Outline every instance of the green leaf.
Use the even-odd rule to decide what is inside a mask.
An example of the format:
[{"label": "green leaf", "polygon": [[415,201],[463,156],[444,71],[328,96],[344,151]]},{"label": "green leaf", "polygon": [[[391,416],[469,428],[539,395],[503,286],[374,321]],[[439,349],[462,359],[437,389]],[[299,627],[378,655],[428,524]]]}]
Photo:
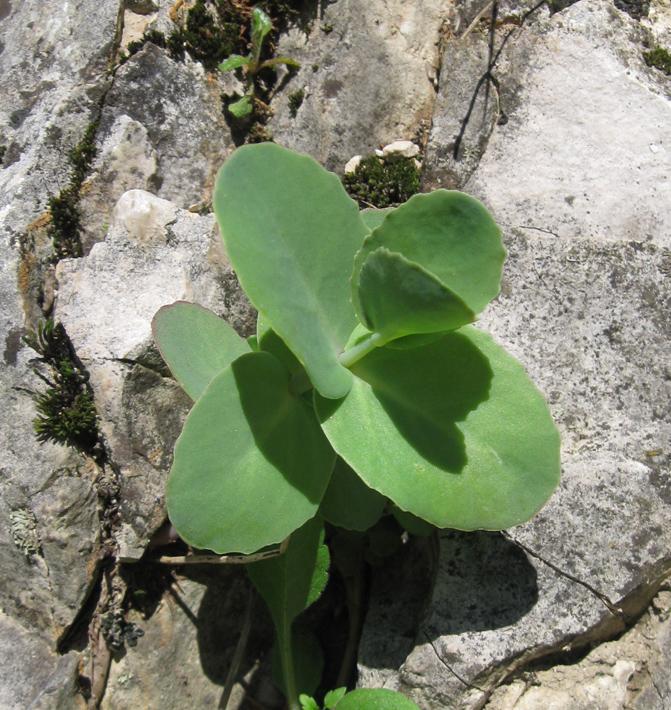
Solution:
[{"label": "green leaf", "polygon": [[334,706],[336,710],[419,710],[417,705],[399,693],[385,689],[357,689],[344,695],[340,701]]},{"label": "green leaf", "polygon": [[236,54],[231,54],[224,62],[220,64],[218,68],[223,72],[233,70],[240,67],[245,66],[250,64],[250,59],[246,57]]},{"label": "green leaf", "polygon": [[420,537],[424,537],[433,533],[435,527],[426,521],[398,508],[397,506],[392,506],[391,512],[399,524],[409,533]]},{"label": "green leaf", "polygon": [[300,68],[300,63],[294,60],[287,57],[275,57],[264,62],[260,65],[259,70],[264,68],[277,66],[279,64],[283,64],[290,68]]},{"label": "green leaf", "polygon": [[364,484],[360,477],[344,462],[342,458],[338,457],[328,486],[321,503],[320,513],[325,520],[334,525],[350,530],[365,531],[372,527],[380,518],[387,503],[386,498]]},{"label": "green leaf", "polygon": [[[311,631],[299,626],[291,631],[291,644],[293,655],[293,664],[296,686],[302,695],[314,693],[321,681],[324,664],[323,652],[319,641]],[[273,647],[271,654],[271,670],[275,683],[283,693],[287,695],[282,670],[280,650],[277,642]]]},{"label": "green leaf", "polygon": [[220,554],[231,552],[252,553],[265,546],[278,543],[315,515],[331,474],[335,457],[310,408],[301,398],[292,396],[288,390],[289,374],[279,361],[267,352],[244,354],[214,378],[190,413],[175,447],[174,462],[167,486],[167,506],[171,521],[183,539],[194,547],[211,549]]},{"label": "green leaf", "polygon": [[247,571],[252,581],[268,605],[276,628],[278,652],[280,656],[284,690],[290,704],[295,701],[300,687],[296,682],[302,680],[294,669],[294,662],[297,654],[292,643],[292,620],[320,595],[326,580],[328,567],[328,552],[323,542],[324,537],[323,522],[317,515],[292,534],[285,552],[280,556],[247,565]]},{"label": "green leaf", "polygon": [[325,710],[332,710],[337,702],[344,696],[347,690],[345,686],[326,693],[324,700],[324,706]]},{"label": "green leaf", "polygon": [[269,325],[259,312],[257,323],[257,334],[259,350],[273,354],[276,358],[282,362],[292,375],[298,373],[303,369],[302,365],[280,337],[271,329]]},{"label": "green leaf", "polygon": [[525,374],[523,367],[483,331],[467,326],[423,347],[408,350],[376,349],[354,365],[355,383],[347,398],[335,403],[315,395],[315,407],[323,428],[338,454],[347,461],[367,485],[391,499],[398,507],[437,526],[469,530],[480,529],[499,530],[527,521],[545,504],[560,479],[559,436],[544,399]]},{"label": "green leaf", "polygon": [[326,171],[310,157],[296,154],[275,144],[265,143],[241,147],[235,151],[220,171],[215,185],[214,208],[230,260],[249,299],[304,366],[313,384],[324,397],[339,398],[346,394],[352,383],[351,373],[339,363],[338,358],[357,322],[351,305],[348,281],[354,257],[367,232],[356,205],[347,195],[337,176]]},{"label": "green leaf", "polygon": [[259,8],[254,8],[251,13],[252,25],[252,52],[254,64],[258,66],[263,40],[272,29],[272,23],[269,17],[264,11]]},{"label": "green leaf", "polygon": [[241,99],[229,105],[228,108],[231,114],[237,118],[242,118],[252,113],[253,109],[253,98],[251,94],[245,94]]},{"label": "green leaf", "polygon": [[360,271],[358,289],[365,327],[381,335],[380,346],[393,339],[409,335],[431,333],[457,329],[475,320],[475,315],[457,295],[421,266],[408,260],[400,254],[381,247],[369,254]]},{"label": "green leaf", "polygon": [[250,352],[250,346],[226,322],[211,311],[198,305],[182,301],[163,307],[155,314],[152,323],[152,332],[159,351],[175,377],[190,397],[195,401],[200,397],[213,377],[241,355]]},{"label": "green leaf", "polygon": [[370,231],[378,228],[384,219],[394,208],[389,207],[380,209],[370,208],[365,209],[360,212],[360,216]]},{"label": "green leaf", "polygon": [[282,555],[246,565],[247,572],[257,589],[268,605],[279,635],[281,629],[288,629],[294,618],[303,611],[321,594],[328,567],[328,550],[325,556],[322,550],[324,537],[323,522],[317,515],[292,533],[286,551]]},{"label": "green leaf", "polygon": [[400,253],[407,259],[420,265],[464,301],[476,315],[499,293],[502,266],[506,253],[502,243],[500,230],[485,207],[475,199],[457,191],[438,190],[430,194],[415,196],[388,214],[382,223],[366,239],[355,260],[354,272],[351,280],[353,304],[361,323],[365,321],[358,290],[360,271],[369,255],[381,247]]},{"label": "green leaf", "polygon": [[316,701],[311,697],[305,694],[302,694],[298,697],[301,704],[301,710],[320,710],[320,709]]}]

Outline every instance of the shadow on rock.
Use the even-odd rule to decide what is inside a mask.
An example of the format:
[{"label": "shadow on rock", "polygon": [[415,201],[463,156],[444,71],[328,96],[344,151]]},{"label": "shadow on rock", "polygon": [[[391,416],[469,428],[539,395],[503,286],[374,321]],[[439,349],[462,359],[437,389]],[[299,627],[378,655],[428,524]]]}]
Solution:
[{"label": "shadow on rock", "polygon": [[444,531],[440,533],[440,554],[432,604],[433,612],[424,624],[424,630],[432,640],[448,635],[497,629],[512,625],[531,611],[538,600],[537,573],[523,551],[500,533]]}]

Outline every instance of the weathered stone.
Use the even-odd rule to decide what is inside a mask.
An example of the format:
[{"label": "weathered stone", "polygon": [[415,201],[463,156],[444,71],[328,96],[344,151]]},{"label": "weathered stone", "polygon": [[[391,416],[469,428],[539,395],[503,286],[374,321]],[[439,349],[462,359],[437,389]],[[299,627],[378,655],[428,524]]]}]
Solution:
[{"label": "weathered stone", "polygon": [[108,81],[106,70],[116,30],[118,3],[81,0],[65,11],[60,3],[27,1],[3,3],[0,24],[0,144],[5,148],[0,173],[0,317],[3,355],[0,365],[0,399],[3,411],[0,426],[0,602],[5,614],[0,649],[2,708],[28,708],[56,660],[47,653],[80,611],[94,578],[98,555],[97,497],[90,492],[98,472],[81,455],[60,445],[38,442],[32,425],[36,414],[33,396],[47,387],[33,372],[35,354],[22,343],[26,322],[33,326],[40,312],[32,298],[39,286],[32,277],[36,263],[47,258],[46,253],[37,254],[30,239],[38,232],[46,237],[44,214],[50,198],[68,185],[70,166],[69,153],[76,147],[97,110]]},{"label": "weathered stone", "polygon": [[154,185],[157,168],[156,150],[150,144],[146,128],[141,124],[124,115],[117,118],[103,142],[92,167],[92,172],[83,185],[79,205],[82,227],[81,240],[85,254],[89,251],[93,244],[104,239],[105,233],[112,221],[111,210],[123,193],[133,189],[148,190]]},{"label": "weathered stone", "polygon": [[0,666],[0,706],[5,710],[84,710],[85,704],[82,697],[77,695],[77,683],[79,654],[71,653],[60,658],[50,650],[48,643],[38,635],[31,632],[0,610],[0,646],[3,650]]},{"label": "weathered stone", "polygon": [[[135,611],[128,617],[145,632],[135,647],[130,648],[112,663],[107,690],[101,706],[102,710],[180,710],[185,707],[218,708],[224,685],[249,601],[249,582],[243,569],[222,565],[210,570],[206,568],[187,570],[171,579],[172,584],[156,604],[148,618]],[[267,656],[272,640],[272,633],[266,617],[261,611],[262,600],[256,598],[252,630],[238,676],[243,681],[235,684],[227,709],[234,710],[244,707],[245,686],[255,686],[261,659]],[[155,571],[154,577],[164,569]]]},{"label": "weathered stone", "polygon": [[[428,128],[435,99],[435,90],[429,78],[427,69],[438,65],[438,45],[440,29],[451,11],[450,5],[432,0],[410,3],[395,0],[391,2],[350,0],[346,10],[338,3],[320,3],[321,14],[315,18],[309,36],[295,28],[280,39],[277,53],[301,62],[301,69],[274,98],[271,105],[275,115],[270,119],[268,127],[275,140],[285,146],[313,156],[328,169],[340,171],[350,157],[358,153],[371,154],[375,148],[400,136],[413,137],[425,124]],[[307,95],[293,118],[288,103],[288,95],[302,87]]]},{"label": "weathered stone", "polygon": [[151,535],[164,520],[165,479],[172,463],[172,449],[192,402],[169,376],[151,338],[151,320],[160,306],[179,300],[194,301],[212,309],[248,335],[253,328],[253,311],[242,294],[226,258],[212,215],[202,216],[179,210],[172,204],[143,191],[133,190],[123,195],[114,210],[115,221],[104,242],[97,243],[84,259],[60,261],[57,269],[58,289],[55,316],[65,325],[80,358],[88,367],[103,430],[121,475],[121,529],[118,537],[121,559],[138,559]]},{"label": "weathered stone", "polygon": [[[118,70],[103,109],[98,139],[105,143],[115,131],[121,117],[126,116],[146,129],[148,143],[156,161],[156,171],[144,179],[152,178],[152,191],[182,207],[210,199],[216,172],[234,147],[224,118],[221,101],[221,84],[218,77],[206,73],[201,65],[192,61],[187,54],[183,61],[174,61],[166,51],[149,42]],[[146,185],[136,184],[131,186],[145,189]]]},{"label": "weathered stone", "polygon": [[[545,229],[563,238],[587,236],[613,240],[632,239],[670,246],[671,209],[668,148],[671,138],[671,90],[663,73],[645,66],[641,30],[637,23],[605,1],[591,0],[576,4],[538,25],[510,37],[508,75],[523,77],[523,85],[509,93],[503,76],[499,100],[509,122],[494,131],[482,160],[465,187],[467,192],[484,199],[502,225]],[[434,187],[441,181],[437,178],[429,184]]]},{"label": "weathered stone", "polygon": [[495,690],[485,707],[488,710],[542,710],[555,707],[567,710],[580,710],[587,708],[598,710],[665,710],[671,700],[670,656],[671,652],[671,593],[667,586],[653,601],[651,607],[637,624],[620,639],[600,645],[578,663],[571,665],[554,665],[550,670],[539,670]]}]

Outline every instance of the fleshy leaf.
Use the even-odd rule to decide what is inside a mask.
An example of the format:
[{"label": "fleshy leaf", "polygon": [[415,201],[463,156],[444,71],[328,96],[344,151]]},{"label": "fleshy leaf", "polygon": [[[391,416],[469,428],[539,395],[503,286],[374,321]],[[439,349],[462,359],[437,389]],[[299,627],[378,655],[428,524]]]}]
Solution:
[{"label": "fleshy leaf", "polygon": [[181,301],[162,307],[156,314],[152,322],[152,332],[159,351],[175,377],[190,397],[195,401],[200,397],[213,377],[241,355],[250,352],[250,346],[226,322],[211,311],[196,304]]},{"label": "fleshy leaf", "polygon": [[231,54],[224,62],[219,65],[219,70],[223,72],[232,70],[249,64],[250,61],[248,57],[236,54]]},{"label": "fleshy leaf", "polygon": [[360,270],[370,254],[381,247],[400,253],[409,260],[418,264],[436,277],[460,298],[476,314],[480,313],[499,292],[503,263],[506,253],[502,243],[500,230],[485,207],[474,198],[455,191],[438,190],[428,194],[415,196],[389,213],[383,221],[366,239],[356,258],[351,282],[353,305],[361,322],[365,322],[358,291]]},{"label": "fleshy leaf", "polygon": [[273,354],[276,358],[282,362],[292,375],[302,370],[302,365],[280,337],[273,331],[260,313],[257,320],[257,335],[259,350]]},{"label": "fleshy leaf", "polygon": [[265,546],[280,542],[316,513],[332,471],[335,457],[310,408],[301,398],[292,396],[288,391],[289,374],[281,363],[271,354],[260,352],[243,355],[215,377],[190,412],[175,448],[174,462],[167,486],[167,506],[171,522],[185,541],[195,547],[213,550],[220,554],[231,552],[252,553]]},{"label": "fleshy leaf", "polygon": [[354,365],[355,382],[347,398],[335,403],[315,395],[315,408],[326,433],[338,454],[349,463],[367,485],[391,499],[398,507],[437,526],[464,530],[505,528],[527,521],[546,503],[560,478],[559,436],[542,395],[529,380],[522,366],[487,334],[469,325],[423,347],[407,350],[377,348]]},{"label": "fleshy leaf", "polygon": [[350,302],[348,281],[354,257],[368,231],[361,219],[355,202],[348,197],[337,176],[326,171],[310,157],[296,154],[275,144],[264,143],[238,148],[224,165],[218,176],[215,188],[214,207],[230,261],[248,298],[304,366],[313,384],[325,397],[338,398],[346,394],[352,383],[352,374],[337,361],[357,321]]},{"label": "fleshy leaf", "polygon": [[370,231],[371,231],[380,226],[380,225],[389,212],[390,212],[395,208],[389,207],[380,209],[372,208],[365,209],[360,212],[360,216]]},{"label": "fleshy leaf", "polygon": [[357,689],[344,695],[340,701],[334,706],[334,710],[419,710],[418,706],[401,694],[391,690],[385,689]]},{"label": "fleshy leaf", "polygon": [[282,628],[289,628],[294,618],[308,607],[322,593],[328,574],[329,554],[325,545],[323,523],[317,515],[292,533],[286,550],[282,555],[246,565],[247,572],[255,586],[268,605],[279,635]]},{"label": "fleshy leaf", "polygon": [[334,525],[350,530],[365,531],[372,527],[380,518],[387,503],[386,498],[364,484],[360,477],[339,457],[320,506],[320,513],[325,520]]},{"label": "fleshy leaf", "polygon": [[418,264],[411,262],[400,254],[381,247],[369,254],[360,271],[358,288],[365,327],[381,335],[381,344],[407,335],[431,333],[454,330],[474,321],[476,316],[456,294]]}]

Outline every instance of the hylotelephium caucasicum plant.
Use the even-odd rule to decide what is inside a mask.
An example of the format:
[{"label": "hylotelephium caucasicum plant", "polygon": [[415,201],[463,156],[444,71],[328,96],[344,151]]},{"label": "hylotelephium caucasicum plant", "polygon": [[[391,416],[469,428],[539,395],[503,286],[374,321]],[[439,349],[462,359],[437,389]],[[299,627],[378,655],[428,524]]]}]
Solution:
[{"label": "hylotelephium caucasicum plant", "polygon": [[[290,710],[300,710],[314,688],[297,687],[291,622],[322,592],[328,575],[329,551],[323,543],[324,521],[348,530],[364,531],[375,525],[388,507],[441,528],[500,530],[527,521],[546,503],[560,479],[559,436],[545,401],[517,361],[483,331],[471,325],[499,291],[505,252],[499,228],[482,204],[463,193],[443,190],[417,195],[395,209],[359,211],[336,177],[311,158],[268,143],[238,148],[223,166],[215,183],[214,208],[229,259],[247,296],[259,313],[257,334],[245,341],[212,312],[192,303],[178,302],[160,309],[153,321],[154,338],[172,373],[195,402],[175,447],[174,463],[167,485],[167,507],[172,524],[187,544],[216,552],[250,554],[289,541],[283,554],[247,565],[250,577],[268,604],[276,626],[283,687]],[[326,696],[336,710],[416,707],[403,696],[385,691],[357,691]]]}]

